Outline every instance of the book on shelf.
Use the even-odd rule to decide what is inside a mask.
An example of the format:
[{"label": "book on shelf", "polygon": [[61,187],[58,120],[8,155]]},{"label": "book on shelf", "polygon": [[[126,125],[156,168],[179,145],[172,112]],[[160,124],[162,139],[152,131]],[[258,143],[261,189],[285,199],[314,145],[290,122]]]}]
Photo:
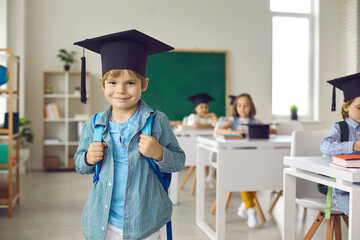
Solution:
[{"label": "book on shelf", "polygon": [[217,134],[217,136],[216,134],[217,138],[226,139],[244,139],[244,136],[243,135],[227,134]]},{"label": "book on shelf", "polygon": [[48,119],[60,119],[60,114],[58,106],[56,103],[48,103],[50,104],[46,104],[46,109],[45,107],[46,112],[45,113],[45,117],[46,115]]},{"label": "book on shelf", "polygon": [[47,111],[47,107],[48,106],[44,105],[44,111],[45,117],[46,119],[50,118],[48,110]]},{"label": "book on shelf", "polygon": [[360,155],[331,155],[332,157],[332,163],[333,163],[340,166],[347,167],[351,167],[360,168]]}]

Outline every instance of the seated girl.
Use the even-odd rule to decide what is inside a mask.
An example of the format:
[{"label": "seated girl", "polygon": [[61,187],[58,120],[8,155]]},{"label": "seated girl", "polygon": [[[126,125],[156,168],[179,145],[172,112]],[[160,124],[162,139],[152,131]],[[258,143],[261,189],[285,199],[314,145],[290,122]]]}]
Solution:
[{"label": "seated girl", "polygon": [[[262,124],[259,120],[255,119],[256,109],[252,99],[250,95],[245,92],[237,97],[234,101],[233,106],[233,116],[229,118],[229,121],[227,122],[216,131],[217,134],[234,134],[239,135],[248,134],[248,124]],[[241,196],[243,201],[238,209],[238,215],[243,218],[247,219],[248,226],[251,228],[254,228],[258,226],[258,220],[257,222],[254,200],[256,193],[255,191],[249,191],[247,192],[241,192]],[[270,128],[270,134],[276,134],[276,130]]]}]

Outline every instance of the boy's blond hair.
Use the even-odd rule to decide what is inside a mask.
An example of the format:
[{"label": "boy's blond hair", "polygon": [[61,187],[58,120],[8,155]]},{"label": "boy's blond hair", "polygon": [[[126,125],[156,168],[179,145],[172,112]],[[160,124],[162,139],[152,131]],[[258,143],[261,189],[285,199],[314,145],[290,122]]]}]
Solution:
[{"label": "boy's blond hair", "polygon": [[123,69],[114,69],[116,70],[111,70],[105,73],[103,77],[102,85],[105,89],[105,82],[108,78],[112,77],[115,78],[120,76],[126,72],[126,71],[128,72],[130,76],[135,77],[141,80],[141,86],[143,87],[145,83],[145,77],[135,71],[131,70]]},{"label": "boy's blond hair", "polygon": [[344,102],[344,103],[341,110],[341,113],[344,120],[348,117],[349,117],[349,116],[348,112],[344,110],[344,106],[348,107],[348,106],[352,104],[355,98],[350,100],[346,102]]}]

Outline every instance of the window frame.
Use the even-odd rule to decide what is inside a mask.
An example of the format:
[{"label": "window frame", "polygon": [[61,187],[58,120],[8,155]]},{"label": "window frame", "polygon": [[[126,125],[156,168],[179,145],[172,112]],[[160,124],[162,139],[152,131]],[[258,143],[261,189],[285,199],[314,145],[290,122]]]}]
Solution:
[{"label": "window frame", "polygon": [[[309,40],[308,45],[309,43],[308,62],[308,79],[309,87],[308,92],[309,96],[308,103],[308,110],[307,114],[303,115],[298,115],[300,119],[307,120],[313,120],[315,116],[315,91],[314,93],[315,85],[314,69],[315,59],[315,53],[314,49],[315,43],[315,36],[314,29],[315,31],[314,11],[315,7],[314,4],[314,0],[310,0],[311,8],[309,13],[280,12],[273,11],[272,12],[270,8],[271,0],[269,0],[269,8],[271,19],[271,42],[272,42],[271,46],[273,46],[273,18],[276,17],[302,18],[308,19],[309,23]],[[273,103],[271,103],[271,112],[272,118],[277,119],[289,119],[290,109],[288,110],[289,114],[281,115],[273,113]],[[271,79],[273,83],[273,49],[272,47],[271,56]],[[272,84],[272,100],[273,98],[273,86]]]}]

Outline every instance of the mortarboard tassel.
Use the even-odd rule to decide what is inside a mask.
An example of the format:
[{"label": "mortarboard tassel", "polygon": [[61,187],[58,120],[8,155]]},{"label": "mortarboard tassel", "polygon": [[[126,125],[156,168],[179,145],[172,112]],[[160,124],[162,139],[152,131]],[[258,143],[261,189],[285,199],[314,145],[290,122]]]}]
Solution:
[{"label": "mortarboard tassel", "polygon": [[331,111],[336,111],[336,93],[335,84],[333,87],[332,100],[332,104]]},{"label": "mortarboard tassel", "polygon": [[87,100],[86,95],[86,61],[84,51],[85,48],[83,48],[83,57],[81,59],[81,102],[85,104]]}]

